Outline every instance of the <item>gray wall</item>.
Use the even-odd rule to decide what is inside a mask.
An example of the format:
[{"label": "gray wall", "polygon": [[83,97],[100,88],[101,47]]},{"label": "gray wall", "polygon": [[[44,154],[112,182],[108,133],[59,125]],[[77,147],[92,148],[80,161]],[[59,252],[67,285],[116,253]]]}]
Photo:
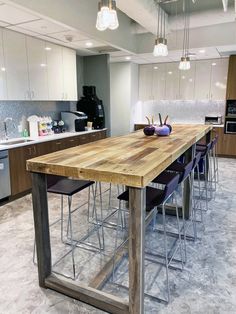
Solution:
[{"label": "gray wall", "polygon": [[84,57],[83,63],[84,81],[84,85],[92,85],[96,86],[96,90],[98,98],[102,100],[104,105],[105,113],[105,122],[109,133],[110,127],[110,70],[109,55],[101,55],[97,56],[92,56]]},{"label": "gray wall", "polygon": [[66,110],[70,110],[70,102],[59,102],[49,101],[51,102],[43,101],[32,101],[34,102],[28,101],[2,101],[0,104],[0,139],[4,137],[4,129],[3,122],[6,117],[12,117],[16,129],[13,125],[13,123],[9,122],[8,125],[11,137],[17,137],[21,136],[21,135],[18,129],[23,129],[28,128],[27,118],[32,115],[45,116],[51,116],[51,118],[56,120],[60,118],[60,112]]}]

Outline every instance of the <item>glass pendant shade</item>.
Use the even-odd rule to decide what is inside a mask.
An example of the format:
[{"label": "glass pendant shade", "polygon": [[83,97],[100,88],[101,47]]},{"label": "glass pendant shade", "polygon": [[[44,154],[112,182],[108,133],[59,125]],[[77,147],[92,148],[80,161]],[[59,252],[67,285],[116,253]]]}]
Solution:
[{"label": "glass pendant shade", "polygon": [[100,1],[98,5],[99,5],[98,9],[97,18],[96,27],[99,31],[103,31],[107,29],[108,28],[112,30],[118,29],[119,25],[116,8],[116,2],[113,0],[103,0],[101,1]]},{"label": "glass pendant shade", "polygon": [[110,22],[109,29],[114,30],[118,28],[119,26],[119,24],[116,11],[115,10],[111,10],[110,13],[111,20]]},{"label": "glass pendant shade", "polygon": [[190,62],[190,58],[188,57],[182,57],[180,62],[179,65],[179,70],[181,70],[185,71],[190,69],[191,67]]},{"label": "glass pendant shade", "polygon": [[153,55],[156,57],[160,56],[164,56],[164,57],[168,55],[168,51],[167,42],[165,39],[161,38],[155,40],[155,44],[153,52]]}]

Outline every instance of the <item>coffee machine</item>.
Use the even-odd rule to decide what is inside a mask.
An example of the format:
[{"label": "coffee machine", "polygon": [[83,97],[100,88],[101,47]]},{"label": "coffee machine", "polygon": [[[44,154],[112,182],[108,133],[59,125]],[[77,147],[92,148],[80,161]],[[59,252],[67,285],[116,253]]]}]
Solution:
[{"label": "coffee machine", "polygon": [[83,86],[83,95],[84,95],[77,103],[77,110],[80,111],[84,112],[88,117],[88,121],[94,122],[93,123],[93,128],[96,129],[101,129],[105,127],[105,118],[104,109],[103,105],[102,100],[99,99],[96,94],[96,87],[94,86]]},{"label": "coffee machine", "polygon": [[87,124],[87,115],[83,112],[73,111],[75,112],[69,111],[62,111],[61,114],[61,119],[64,121],[66,130],[69,132],[76,132],[85,131],[85,127]]}]

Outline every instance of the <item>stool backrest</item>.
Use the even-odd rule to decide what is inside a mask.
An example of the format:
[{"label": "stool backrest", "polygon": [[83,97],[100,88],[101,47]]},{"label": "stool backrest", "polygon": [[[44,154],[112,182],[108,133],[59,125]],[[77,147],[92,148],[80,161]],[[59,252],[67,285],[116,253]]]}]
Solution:
[{"label": "stool backrest", "polygon": [[182,181],[189,175],[193,168],[193,166],[194,160],[191,161],[187,164],[185,165],[184,170],[182,177]]},{"label": "stool backrest", "polygon": [[179,181],[179,176],[180,178],[179,174],[176,174],[173,178],[172,180],[171,180],[165,185],[163,197],[163,201],[165,201],[176,189],[178,185]]},{"label": "stool backrest", "polygon": [[194,159],[193,166],[193,168],[191,169],[193,169],[198,165],[201,158],[201,152],[198,152]]}]

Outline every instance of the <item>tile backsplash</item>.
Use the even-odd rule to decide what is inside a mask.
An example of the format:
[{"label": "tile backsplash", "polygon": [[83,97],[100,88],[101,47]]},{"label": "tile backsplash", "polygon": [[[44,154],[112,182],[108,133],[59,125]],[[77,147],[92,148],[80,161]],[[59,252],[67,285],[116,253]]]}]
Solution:
[{"label": "tile backsplash", "polygon": [[154,120],[157,121],[158,119],[158,113],[162,113],[161,114],[163,118],[168,115],[171,123],[204,123],[206,115],[220,115],[224,117],[225,113],[225,101],[179,101],[175,101],[165,100],[163,101],[146,101],[144,102],[140,101],[136,104],[135,113],[135,123],[148,123],[144,116],[154,116]]},{"label": "tile backsplash", "polygon": [[0,139],[4,137],[4,127],[3,123],[4,119],[8,117],[12,118],[12,123],[10,120],[8,123],[8,130],[11,137],[17,137],[22,136],[17,127],[20,126],[22,130],[28,129],[28,125],[27,118],[32,115],[47,116],[51,116],[52,119],[60,119],[60,111],[70,110],[75,107],[74,102],[62,102],[48,101],[50,102],[42,101],[36,101],[32,102],[26,101],[2,101],[0,104]]}]

